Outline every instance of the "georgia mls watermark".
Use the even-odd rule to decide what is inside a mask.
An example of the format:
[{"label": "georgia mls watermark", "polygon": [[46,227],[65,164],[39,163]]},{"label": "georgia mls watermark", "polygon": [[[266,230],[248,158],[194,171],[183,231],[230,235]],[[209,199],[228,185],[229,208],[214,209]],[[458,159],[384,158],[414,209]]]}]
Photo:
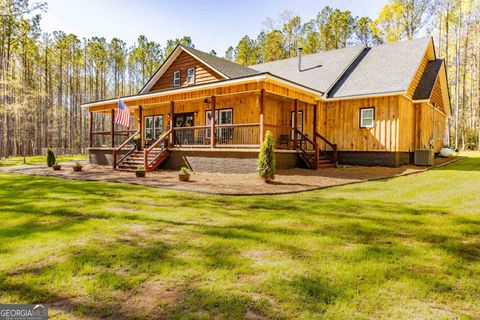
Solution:
[{"label": "georgia mls watermark", "polygon": [[48,320],[48,306],[41,304],[0,304],[0,320]]}]

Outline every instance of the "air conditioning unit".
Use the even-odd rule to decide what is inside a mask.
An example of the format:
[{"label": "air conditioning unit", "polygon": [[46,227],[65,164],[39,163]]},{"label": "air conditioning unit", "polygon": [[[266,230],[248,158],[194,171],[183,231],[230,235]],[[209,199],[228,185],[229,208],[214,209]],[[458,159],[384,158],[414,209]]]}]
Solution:
[{"label": "air conditioning unit", "polygon": [[433,149],[416,149],[414,153],[414,164],[420,166],[432,166],[434,163],[434,153]]}]

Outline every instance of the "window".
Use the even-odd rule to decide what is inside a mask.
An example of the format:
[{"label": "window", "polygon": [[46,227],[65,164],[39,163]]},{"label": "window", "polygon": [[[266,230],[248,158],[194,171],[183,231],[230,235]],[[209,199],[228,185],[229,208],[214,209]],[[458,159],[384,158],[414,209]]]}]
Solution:
[{"label": "window", "polygon": [[157,115],[155,116],[149,116],[144,118],[145,129],[144,132],[145,140],[153,140],[158,139],[161,135],[163,131],[163,115]]},{"label": "window", "polygon": [[180,86],[180,71],[175,71],[173,77],[173,85],[176,86]]},{"label": "window", "polygon": [[[303,133],[303,111],[298,111],[297,118],[297,130],[301,133]],[[291,128],[294,129],[294,112],[295,111],[291,112]],[[292,129],[290,136],[290,138],[293,142],[294,137],[294,133]],[[300,140],[301,138],[300,134],[297,138],[297,140]]]},{"label": "window", "polygon": [[374,126],[374,119],[375,109],[373,108],[361,108],[360,111],[360,128],[373,128]]},{"label": "window", "polygon": [[145,128],[144,130],[145,140],[152,140],[153,138],[153,117],[151,116],[147,117],[145,117],[145,122],[144,120]]},{"label": "window", "polygon": [[[215,110],[215,124],[219,124],[224,125],[233,124],[233,109],[222,109],[220,110]],[[221,128],[220,132],[219,133],[220,138],[223,136],[227,136],[231,133],[231,128]],[[210,126],[211,124],[212,119],[211,110],[207,110],[206,113],[206,126]],[[210,139],[210,135],[211,131],[208,127],[208,129],[206,129],[206,137]],[[219,118],[219,113],[220,115],[220,121]]]},{"label": "window", "polygon": [[195,80],[195,68],[189,68],[187,71],[187,84],[194,84]]}]

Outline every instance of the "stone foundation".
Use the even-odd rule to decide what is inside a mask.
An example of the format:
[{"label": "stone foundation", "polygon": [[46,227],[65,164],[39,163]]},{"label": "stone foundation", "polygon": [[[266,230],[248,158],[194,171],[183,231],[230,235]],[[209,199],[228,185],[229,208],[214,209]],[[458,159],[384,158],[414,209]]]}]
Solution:
[{"label": "stone foundation", "polygon": [[[111,148],[90,148],[88,149],[89,157],[89,161],[91,164],[112,166],[113,164],[113,155],[112,157],[113,149]],[[128,151],[128,150],[125,149],[120,151],[117,156],[117,160]]]}]

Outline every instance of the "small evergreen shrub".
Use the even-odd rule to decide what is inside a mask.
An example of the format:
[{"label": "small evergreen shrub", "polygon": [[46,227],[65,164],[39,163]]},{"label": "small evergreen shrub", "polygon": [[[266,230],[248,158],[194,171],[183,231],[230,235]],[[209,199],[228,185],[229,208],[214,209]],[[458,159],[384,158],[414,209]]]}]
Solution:
[{"label": "small evergreen shrub", "polygon": [[51,167],[56,164],[56,159],[54,153],[50,147],[49,147],[47,151],[47,163],[48,167]]},{"label": "small evergreen shrub", "polygon": [[189,171],[187,167],[182,167],[179,172],[180,174],[184,174],[184,175],[189,173]]},{"label": "small evergreen shrub", "polygon": [[257,171],[259,175],[264,181],[268,182],[274,179],[275,177],[276,166],[273,134],[269,131],[266,132],[264,139],[259,155],[257,163]]}]

